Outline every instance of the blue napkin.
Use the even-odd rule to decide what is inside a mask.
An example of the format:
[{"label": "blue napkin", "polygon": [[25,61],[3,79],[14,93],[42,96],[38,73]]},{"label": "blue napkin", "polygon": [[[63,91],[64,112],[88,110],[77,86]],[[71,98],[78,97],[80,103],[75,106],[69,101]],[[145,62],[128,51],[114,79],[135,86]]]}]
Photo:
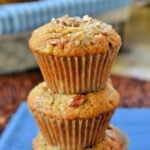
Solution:
[{"label": "blue napkin", "polygon": [[69,14],[71,16],[82,16],[86,14],[92,15],[100,13],[108,12],[108,11],[112,10],[129,6],[131,2],[131,0],[115,0],[115,3],[114,0],[46,0],[48,1],[44,1],[30,2],[13,4],[5,5],[0,5],[0,35],[8,34],[13,33],[18,33],[20,32],[32,30],[37,27],[48,22],[49,22],[52,17],[57,17],[61,16],[65,14]]},{"label": "blue napkin", "polygon": [[37,135],[38,131],[38,129],[35,123],[33,118],[28,110],[26,102],[23,102],[20,106],[16,113],[14,115],[11,119],[7,125],[6,129],[5,130],[2,135],[1,139],[0,140],[0,150],[32,150],[32,139]]},{"label": "blue napkin", "polygon": [[[116,126],[123,130],[126,133],[129,138],[130,142],[129,146],[129,150],[150,150],[150,109],[141,108],[139,109],[128,109],[118,108],[114,115],[112,120],[111,122]],[[25,102],[23,103],[22,103],[18,110],[14,115],[8,124],[0,140],[0,150],[32,150],[32,141],[38,133],[38,129],[34,121],[34,120],[28,110],[26,102]]]}]

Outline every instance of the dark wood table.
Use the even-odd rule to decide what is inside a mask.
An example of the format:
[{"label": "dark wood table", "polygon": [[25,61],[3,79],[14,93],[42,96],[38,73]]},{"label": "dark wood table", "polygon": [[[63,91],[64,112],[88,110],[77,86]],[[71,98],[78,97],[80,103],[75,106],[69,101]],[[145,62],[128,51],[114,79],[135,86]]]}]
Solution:
[{"label": "dark wood table", "polygon": [[[7,75],[1,75],[0,78],[0,134],[3,131],[7,123],[22,101],[25,101],[30,90],[36,85],[43,80],[43,79],[39,70],[40,69],[34,69],[29,71]],[[150,107],[150,82],[146,81],[142,81],[137,79],[113,75],[111,77],[115,88],[118,90],[121,96],[121,100],[120,107]]]}]

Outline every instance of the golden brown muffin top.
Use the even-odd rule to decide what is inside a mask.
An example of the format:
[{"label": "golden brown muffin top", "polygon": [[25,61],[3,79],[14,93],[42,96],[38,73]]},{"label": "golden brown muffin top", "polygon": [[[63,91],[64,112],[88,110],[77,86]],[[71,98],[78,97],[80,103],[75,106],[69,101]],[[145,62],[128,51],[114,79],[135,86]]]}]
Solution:
[{"label": "golden brown muffin top", "polygon": [[92,18],[86,15],[81,18],[79,17],[75,17],[63,16],[60,18],[55,19],[53,18],[50,23],[48,23],[37,29],[33,32],[29,42],[29,45],[32,50],[36,52],[48,54],[52,54],[58,56],[82,56],[88,54],[96,54],[102,52],[104,52],[110,50],[114,50],[118,51],[120,47],[121,43],[121,41],[120,37],[110,25],[108,25],[101,21]]},{"label": "golden brown muffin top", "polygon": [[50,90],[45,82],[42,82],[37,86],[29,93],[28,100],[28,104],[32,111],[36,110],[37,111],[42,112],[51,117],[55,117],[59,119],[79,119],[92,118],[97,116],[100,114],[110,111],[114,110],[118,105],[119,103],[119,95],[117,91],[115,90],[110,82],[108,82],[105,88],[98,91],[97,92],[89,93],[82,95],[72,94],[74,95],[66,95],[54,93]]},{"label": "golden brown muffin top", "polygon": [[104,138],[101,143],[97,144],[95,147],[87,149],[85,150],[126,150],[128,145],[128,140],[126,136],[120,131],[112,126],[109,126],[106,131],[106,136]]},{"label": "golden brown muffin top", "polygon": [[[83,150],[125,150],[127,149],[128,141],[127,137],[117,129],[111,126],[106,130],[106,135],[104,139],[103,139],[101,143],[99,143],[95,146],[92,148],[87,148]],[[60,148],[56,147],[52,147],[47,144],[44,140],[41,134],[39,134],[35,140],[33,142],[33,150],[60,150]]]}]

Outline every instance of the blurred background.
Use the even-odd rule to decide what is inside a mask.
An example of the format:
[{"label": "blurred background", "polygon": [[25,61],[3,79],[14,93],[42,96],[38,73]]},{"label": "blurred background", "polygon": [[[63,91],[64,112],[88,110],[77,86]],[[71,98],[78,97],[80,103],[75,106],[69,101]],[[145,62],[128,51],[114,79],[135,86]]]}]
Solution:
[{"label": "blurred background", "polygon": [[123,44],[120,51],[116,61],[113,67],[112,73],[114,74],[134,77],[146,80],[150,80],[150,0],[91,0],[45,0],[33,1],[23,0],[25,1],[17,0],[0,0],[0,66],[0,75],[8,74],[25,71],[31,69],[37,68],[37,65],[32,53],[31,52],[28,47],[28,41],[32,30],[50,21],[51,17],[58,17],[65,14],[69,14],[71,16],[82,16],[87,14],[101,20],[113,25],[113,26],[121,36]]}]

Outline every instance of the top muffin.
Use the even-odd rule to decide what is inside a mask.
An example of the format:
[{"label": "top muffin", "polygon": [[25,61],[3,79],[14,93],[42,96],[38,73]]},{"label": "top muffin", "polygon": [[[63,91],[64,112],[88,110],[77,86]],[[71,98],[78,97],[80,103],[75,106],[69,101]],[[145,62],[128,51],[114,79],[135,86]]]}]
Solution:
[{"label": "top muffin", "polygon": [[101,21],[92,18],[86,15],[81,18],[79,17],[75,17],[63,16],[60,18],[55,19],[53,18],[50,23],[47,24],[35,30],[32,35],[29,42],[29,45],[32,50],[37,52],[42,53],[50,54],[58,56],[83,56],[87,54],[98,54],[98,53],[107,51],[112,50],[118,51],[120,47],[121,43],[121,41],[120,37],[111,26]]}]

